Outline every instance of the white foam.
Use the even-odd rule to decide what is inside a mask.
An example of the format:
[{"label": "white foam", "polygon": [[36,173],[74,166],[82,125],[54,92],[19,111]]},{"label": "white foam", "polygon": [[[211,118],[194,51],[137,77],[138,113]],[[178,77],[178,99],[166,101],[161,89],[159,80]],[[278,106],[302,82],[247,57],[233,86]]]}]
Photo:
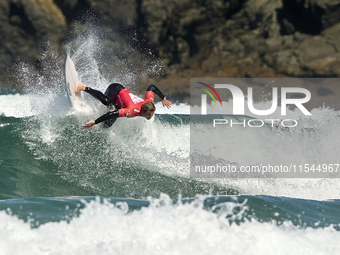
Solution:
[{"label": "white foam", "polygon": [[32,108],[31,101],[32,96],[28,95],[22,95],[16,94],[14,95],[0,95],[0,115],[3,115],[7,117],[16,117],[18,118],[23,117],[32,116],[37,114],[36,110]]},{"label": "white foam", "polygon": [[3,115],[7,117],[13,117],[17,118],[28,117],[37,115],[42,114],[55,114],[70,108],[70,104],[66,96],[61,95],[47,94],[42,95],[26,94],[21,95],[19,94],[12,95],[0,95],[0,115]]},{"label": "white foam", "polygon": [[72,219],[70,223],[62,222],[45,224],[36,229],[30,229],[29,223],[25,223],[14,216],[7,215],[4,211],[0,212],[0,255],[19,254],[35,255],[46,254],[138,254],[237,254],[243,255],[248,254],[337,254],[340,247],[339,240],[340,234],[331,227],[314,229],[309,227],[304,229],[296,227],[291,222],[284,222],[281,226],[277,226],[275,222],[263,223],[254,220],[237,225],[229,223],[225,216],[235,216],[232,210],[236,207],[247,209],[247,206],[236,202],[227,202],[219,205],[223,212],[218,214],[202,209],[202,201],[197,200],[190,204],[180,204],[172,205],[172,201],[164,194],[160,199],[153,199],[149,207],[127,214],[127,205],[123,203],[113,205],[109,203],[100,204],[99,200],[90,202],[82,211],[80,217]]}]

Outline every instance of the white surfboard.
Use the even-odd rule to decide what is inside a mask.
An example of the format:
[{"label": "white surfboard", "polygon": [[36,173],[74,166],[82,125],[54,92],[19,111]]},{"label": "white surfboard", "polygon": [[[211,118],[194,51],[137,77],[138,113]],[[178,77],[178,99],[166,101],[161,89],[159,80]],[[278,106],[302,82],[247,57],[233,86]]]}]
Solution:
[{"label": "white surfboard", "polygon": [[75,90],[78,83],[80,82],[75,68],[73,62],[69,56],[70,55],[67,55],[65,65],[65,77],[66,89],[69,100],[72,106],[72,107],[76,108],[76,109],[81,107],[82,101],[84,96],[82,92],[75,94]]}]

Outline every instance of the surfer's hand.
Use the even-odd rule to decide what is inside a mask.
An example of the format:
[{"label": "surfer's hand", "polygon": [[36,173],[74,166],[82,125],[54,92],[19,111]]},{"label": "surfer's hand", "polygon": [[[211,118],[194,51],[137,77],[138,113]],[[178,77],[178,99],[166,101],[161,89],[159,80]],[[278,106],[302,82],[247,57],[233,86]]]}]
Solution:
[{"label": "surfer's hand", "polygon": [[94,120],[92,121],[91,121],[87,123],[83,126],[83,129],[86,130],[96,124]]},{"label": "surfer's hand", "polygon": [[171,108],[171,102],[166,99],[166,97],[164,97],[162,101],[162,103],[163,107],[167,107],[168,109]]}]

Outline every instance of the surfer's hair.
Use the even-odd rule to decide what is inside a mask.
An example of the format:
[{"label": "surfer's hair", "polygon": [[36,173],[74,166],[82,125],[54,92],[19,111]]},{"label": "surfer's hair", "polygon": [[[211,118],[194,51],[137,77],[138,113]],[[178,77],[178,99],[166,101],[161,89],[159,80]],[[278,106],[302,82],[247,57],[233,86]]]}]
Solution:
[{"label": "surfer's hair", "polygon": [[144,103],[141,108],[142,112],[155,111],[156,107],[155,107],[154,103],[151,102],[151,101],[147,101],[149,102]]}]

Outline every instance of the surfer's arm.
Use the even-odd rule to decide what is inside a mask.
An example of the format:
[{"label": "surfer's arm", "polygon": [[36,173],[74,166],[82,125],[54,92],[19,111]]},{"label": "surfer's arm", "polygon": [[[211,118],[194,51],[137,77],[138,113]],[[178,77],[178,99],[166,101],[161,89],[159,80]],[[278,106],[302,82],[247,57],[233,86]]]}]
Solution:
[{"label": "surfer's arm", "polygon": [[164,107],[170,108],[171,106],[171,102],[167,100],[163,93],[160,91],[161,90],[154,85],[152,83],[147,89],[145,97],[145,99],[148,99],[154,102],[154,94],[158,95],[162,100],[162,103]]},{"label": "surfer's arm", "polygon": [[113,111],[111,111],[103,115],[95,120],[91,121],[87,123],[83,126],[83,129],[86,130],[94,125],[95,125],[102,122],[106,120],[113,119],[115,119],[119,117],[119,111],[117,110]]},{"label": "surfer's arm", "polygon": [[113,119],[115,119],[119,117],[120,116],[119,111],[120,110],[113,110],[115,111],[110,111],[107,113],[103,115],[95,120],[95,124],[98,124],[106,120]]},{"label": "surfer's arm", "polygon": [[115,111],[110,111],[93,121],[91,121],[85,124],[83,127],[85,130],[92,126],[96,124],[98,124],[104,121],[112,119],[116,119],[119,117],[132,117],[131,109],[127,108],[121,108],[123,109],[113,110]]}]

